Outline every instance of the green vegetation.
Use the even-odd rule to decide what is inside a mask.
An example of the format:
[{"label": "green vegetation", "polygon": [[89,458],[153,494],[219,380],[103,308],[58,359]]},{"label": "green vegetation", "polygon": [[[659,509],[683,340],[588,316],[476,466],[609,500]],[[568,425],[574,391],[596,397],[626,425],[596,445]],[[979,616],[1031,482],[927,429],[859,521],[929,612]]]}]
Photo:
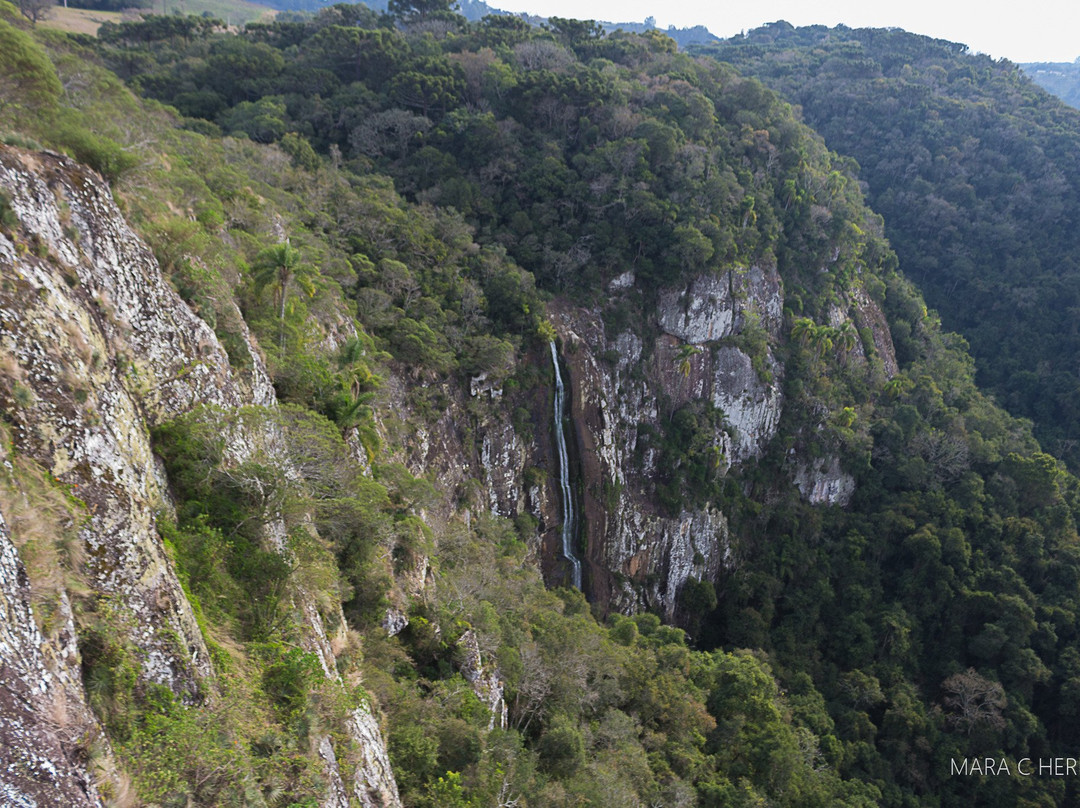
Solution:
[{"label": "green vegetation", "polygon": [[[100,597],[78,616],[86,690],[142,800],[167,805],[309,805],[324,792],[312,740],[324,731],[339,740],[348,711],[370,700],[379,706],[406,806],[733,805],[1061,805],[1073,786],[1056,779],[950,779],[950,757],[1061,757],[1077,747],[1080,484],[979,389],[964,339],[948,334],[899,270],[878,218],[863,205],[852,161],[831,154],[774,94],[724,64],[682,55],[659,33],[605,35],[594,23],[554,19],[542,30],[503,16],[468,25],[443,3],[397,4],[396,21],[354,5],[229,33],[209,19],[162,17],[104,28],[99,43],[29,30],[6,5],[0,23],[0,128],[74,154],[111,178],[114,193],[180,294],[217,333],[242,381],[256,382],[247,327],[262,347],[280,407],[196,408],[153,432],[177,508],[158,523],[214,656],[213,699],[201,703],[144,685],[118,609]],[[413,434],[443,420],[460,397],[465,451],[488,402],[461,392],[470,375],[489,374],[517,424],[538,422],[549,295],[596,307],[613,329],[655,336],[655,295],[693,276],[760,263],[779,267],[787,310],[779,340],[754,320],[731,342],[749,353],[759,378],[770,381],[769,351],[781,365],[785,415],[765,457],[729,474],[719,447],[726,417],[705,402],[662,403],[662,423],[637,435],[660,469],[651,494],[665,513],[712,503],[730,522],[734,562],[717,584],[692,580],[677,594],[681,617],[693,636],[650,615],[594,615],[578,591],[546,590],[526,547],[536,525],[488,516],[470,479],[451,492],[418,475]],[[886,80],[977,86],[900,52],[887,67],[845,60],[814,39],[819,69]],[[791,463],[824,464],[836,457],[858,483],[850,508],[811,506],[790,485]],[[339,684],[304,647],[293,609],[305,592],[338,638]],[[852,323],[856,294],[886,312],[901,369],[891,379]],[[504,730],[466,679],[465,646],[472,642],[502,675],[508,712]],[[915,87],[911,127],[933,127],[928,110],[960,117],[964,104]],[[910,245],[941,236],[927,221],[897,242],[918,279],[936,278]],[[1013,240],[1036,245],[1009,216],[1029,210],[1020,196],[993,220]],[[603,283],[633,267],[636,290],[610,301]],[[665,371],[688,379],[700,349],[681,348]],[[890,215],[922,216],[869,182]],[[1060,236],[1069,221],[1063,205],[1039,223]],[[409,619],[392,638],[381,626],[390,607]],[[1031,88],[990,64],[990,75],[1022,95]],[[1006,184],[1018,170],[1005,153],[993,181]],[[1021,356],[995,318],[1006,364]],[[1072,282],[1064,271],[1033,297]],[[1066,194],[1047,174],[1044,199]],[[18,407],[17,379],[3,391]],[[881,34],[892,50],[910,40]],[[988,271],[988,291],[1006,282]]]},{"label": "green vegetation", "polygon": [[[964,334],[977,361],[979,381],[1014,415],[1031,419],[1042,444],[1080,470],[1080,381],[1075,374],[1080,345],[1074,314],[1079,300],[1075,277],[1080,261],[1080,113],[1049,97],[1012,63],[969,52],[964,46],[898,31],[804,28],[776,23],[704,50],[769,84],[802,109],[806,119],[833,149],[857,159],[872,208],[884,217],[889,237],[907,276],[917,283],[948,328]],[[904,316],[901,331],[914,323]]]},{"label": "green vegetation", "polygon": [[1038,85],[1074,108],[1080,107],[1080,63],[1044,63],[1027,63],[1020,65],[1024,72]]},{"label": "green vegetation", "polygon": [[[361,8],[340,6],[301,20],[249,26],[240,37],[221,34],[210,24],[150,21],[102,27],[102,57],[139,90],[226,132],[264,142],[309,143],[317,152],[336,155],[361,174],[374,169],[393,177],[396,189],[423,210],[456,211],[490,251],[502,250],[547,290],[594,296],[602,282],[631,266],[649,290],[709,268],[779,260],[783,269],[834,263],[830,251],[844,242],[835,277],[852,272],[856,262],[887,254],[863,216],[844,172],[796,123],[784,104],[723,66],[678,55],[671,40],[657,33],[605,35],[597,25],[553,18],[543,32],[510,17],[489,17],[473,26],[441,9],[438,37],[405,33]],[[366,296],[405,310],[404,333],[390,340],[414,345],[416,357],[439,366],[441,351],[420,351],[414,340],[433,342],[415,329],[409,308],[430,293],[423,272],[411,282],[407,277]],[[491,289],[484,285],[495,323],[517,330],[520,304]],[[416,272],[412,255],[384,255],[383,241],[356,244],[378,267],[371,277],[402,274],[377,263],[387,257],[401,261]],[[807,226],[813,206],[828,208],[833,216]],[[410,6],[397,11],[403,18],[430,13]],[[439,240],[452,243],[458,236],[440,231]],[[424,319],[438,333],[447,325]],[[373,285],[359,268],[360,286]]]}]

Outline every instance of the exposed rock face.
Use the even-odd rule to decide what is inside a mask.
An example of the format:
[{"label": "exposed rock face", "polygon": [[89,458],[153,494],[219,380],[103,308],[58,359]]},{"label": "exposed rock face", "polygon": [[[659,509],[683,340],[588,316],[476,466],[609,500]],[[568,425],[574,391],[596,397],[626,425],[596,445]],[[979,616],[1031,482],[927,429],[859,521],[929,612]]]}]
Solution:
[{"label": "exposed rock face", "polygon": [[401,803],[383,738],[377,719],[368,707],[362,706],[354,710],[348,724],[349,733],[362,754],[353,779],[353,794],[364,808],[401,808]]},{"label": "exposed rock face", "polygon": [[488,729],[506,729],[508,709],[503,697],[504,688],[498,669],[485,664],[475,632],[470,629],[464,633],[457,643],[461,657],[459,667],[463,676],[471,685],[475,694],[488,709],[490,714]]},{"label": "exposed rock face", "polygon": [[856,287],[850,293],[856,326],[862,331],[868,331],[871,337],[874,353],[881,362],[886,377],[890,379],[899,372],[890,330],[884,314],[881,309],[861,287]]},{"label": "exposed rock face", "polygon": [[779,329],[782,320],[783,300],[779,276],[774,267],[763,268],[755,266],[748,268],[733,268],[718,274],[699,275],[684,288],[661,292],[657,313],[659,325],[666,332],[688,343],[701,344],[725,338],[742,331],[748,312],[756,312],[763,326],[771,332]]},{"label": "exposed rock face", "polygon": [[[204,403],[230,409],[248,405],[275,406],[274,394],[256,346],[244,329],[254,369],[245,379],[233,371],[213,331],[188,308],[165,281],[151,253],[125,223],[100,178],[63,157],[0,148],[0,185],[20,223],[13,233],[0,235],[0,404],[8,414],[15,450],[39,463],[85,503],[89,514],[78,535],[86,547],[88,587],[122,613],[132,647],[139,650],[142,679],[167,686],[191,704],[205,699],[211,661],[194,616],[156,531],[155,511],[168,503],[166,482],[150,448],[149,428]],[[52,680],[69,683],[67,713],[95,726],[82,694],[74,627],[51,642],[33,630],[25,585],[16,569],[4,561],[0,599],[11,618],[10,651],[3,649],[4,683],[27,697],[8,708],[0,701],[0,719],[9,729],[22,727],[27,769],[46,791],[34,792],[21,779],[5,779],[11,795],[53,794],[38,805],[98,805],[90,779],[78,765],[65,763],[72,753],[47,731],[57,707],[39,660],[56,660]],[[387,764],[359,767],[353,791],[380,794],[380,806],[400,805],[378,724],[367,711],[349,721],[360,756]],[[317,653],[326,674],[336,676],[333,653],[320,614],[305,592],[293,596],[306,649]],[[275,441],[274,433],[252,435],[241,429],[228,436],[229,452],[239,460]],[[329,785],[326,805],[347,804],[335,758],[320,747]],[[284,549],[283,526],[272,521],[265,537],[269,545]],[[0,554],[9,554],[5,533]],[[51,769],[32,761],[52,760]]]},{"label": "exposed rock face", "polygon": [[47,665],[42,652],[43,639],[34,620],[29,603],[29,581],[8,534],[7,524],[0,513],[0,684],[0,749],[4,750],[0,764],[0,804],[19,808],[41,806],[97,807],[103,805],[85,763],[87,744],[102,733],[86,710],[69,712],[65,684],[75,684],[81,692],[81,682],[65,683]]},{"label": "exposed rock face", "polygon": [[[662,515],[652,503],[651,480],[655,472],[656,457],[650,449],[638,457],[638,424],[658,424],[662,416],[657,396],[669,390],[675,394],[685,379],[674,369],[670,374],[657,367],[663,346],[656,350],[644,376],[632,372],[643,360],[643,344],[635,334],[620,334],[609,344],[597,313],[563,308],[554,317],[563,345],[563,357],[571,375],[571,415],[576,426],[584,488],[583,495],[588,592],[603,608],[631,612],[657,607],[670,619],[676,612],[678,590],[689,577],[715,578],[726,551],[726,522],[719,512],[681,513],[678,518]],[[615,367],[598,358],[613,347],[620,352]]]},{"label": "exposed rock face", "polygon": [[[439,490],[450,493],[460,492],[474,480],[482,481],[477,500],[470,504],[501,515],[512,515],[529,509],[524,484],[525,470],[537,451],[535,442],[515,431],[504,405],[501,386],[486,377],[472,378],[467,396],[455,384],[437,382],[437,397],[443,405],[440,411],[423,415],[410,399],[407,380],[400,378],[389,378],[385,386],[386,403],[382,409],[395,415],[394,420],[382,413],[377,414],[381,430],[391,444],[403,447],[399,458],[413,474],[433,478]],[[427,388],[428,379],[412,380],[414,387]]]},{"label": "exposed rock face", "polygon": [[[571,378],[573,415],[580,449],[591,596],[604,607],[624,611],[657,608],[669,619],[676,615],[679,591],[688,579],[713,580],[730,557],[728,522],[724,514],[711,507],[680,512],[677,517],[662,513],[653,501],[651,484],[658,471],[656,450],[637,444],[641,424],[662,432],[672,411],[693,400],[706,400],[725,414],[725,428],[714,437],[725,468],[761,458],[778,432],[784,410],[782,387],[785,369],[773,352],[783,341],[783,289],[776,268],[755,266],[699,276],[680,288],[660,292],[656,315],[661,334],[646,345],[637,333],[606,334],[599,312],[564,306],[553,307],[555,323]],[[855,288],[833,327],[850,321],[864,338],[849,353],[865,365],[873,359],[887,378],[898,372],[890,336],[882,311],[861,288]],[[813,464],[796,459],[790,465],[791,481],[814,504],[847,504],[854,492],[855,480],[841,469],[838,458],[830,457]],[[614,294],[633,286],[632,274],[608,285]]]},{"label": "exposed rock face", "polygon": [[[760,456],[778,428],[782,409],[782,367],[773,356],[771,346],[781,338],[783,302],[781,283],[775,268],[754,267],[745,269],[735,268],[718,275],[698,276],[685,289],[661,292],[657,314],[659,326],[674,339],[657,341],[660,377],[669,379],[665,391],[678,403],[702,397],[724,412],[733,434],[723,445],[728,463],[738,463]],[[758,331],[763,355],[757,358],[760,371],[741,345],[717,344],[717,340],[729,340],[752,330]],[[684,380],[670,379],[671,371],[678,368]],[[685,356],[684,345],[690,345],[695,352]]]},{"label": "exposed rock face", "polygon": [[816,463],[798,463],[794,471],[794,480],[802,495],[813,504],[846,505],[854,494],[856,486],[854,478],[842,470],[838,459],[834,457]]},{"label": "exposed rock face", "polygon": [[[760,456],[768,442],[778,429],[782,407],[781,391],[777,383],[763,381],[753,366],[751,357],[738,348],[726,346],[716,350],[712,359],[713,369],[711,381],[710,399],[714,405],[725,413],[727,422],[735,431],[731,455],[732,462],[738,462]],[[780,378],[781,368],[769,354],[768,362],[774,380]]]},{"label": "exposed rock face", "polygon": [[[661,513],[653,502],[651,487],[657,460],[653,449],[638,450],[638,426],[645,424],[662,430],[668,413],[661,411],[661,400],[673,408],[695,399],[707,399],[724,412],[729,429],[714,438],[727,466],[759,457],[778,429],[783,405],[780,383],[783,370],[773,357],[767,341],[778,339],[784,301],[776,269],[754,267],[694,278],[686,287],[661,293],[656,317],[663,333],[648,347],[636,333],[606,334],[599,313],[566,307],[557,309],[554,318],[571,376],[572,412],[580,441],[591,595],[605,607],[629,612],[656,607],[669,619],[676,614],[679,591],[688,579],[714,580],[729,554],[727,519],[717,509],[684,510],[675,517]],[[729,344],[750,328],[761,332],[759,365],[737,344]]]},{"label": "exposed rock face", "polygon": [[133,645],[141,650],[143,674],[152,682],[167,685],[191,700],[199,698],[198,680],[210,673],[208,654],[197,625],[156,533],[154,511],[165,499],[165,483],[154,462],[148,427],[203,402],[233,407],[243,402],[242,391],[230,376],[227,358],[211,330],[180,301],[161,276],[152,255],[121,218],[104,188],[74,165],[58,158],[40,157],[40,166],[26,165],[35,159],[8,151],[0,152],[0,184],[8,193],[27,239],[36,243],[39,257],[5,236],[0,236],[0,266],[7,281],[0,290],[0,350],[9,357],[7,395],[21,387],[23,398],[4,401],[13,416],[14,445],[74,489],[91,511],[80,535],[88,549],[88,570],[93,588],[116,599],[130,615]]},{"label": "exposed rock face", "polygon": [[320,740],[318,746],[318,753],[323,762],[327,780],[327,790],[321,808],[348,808],[349,804],[348,792],[340,774],[340,770],[332,742],[329,736],[323,736]]}]

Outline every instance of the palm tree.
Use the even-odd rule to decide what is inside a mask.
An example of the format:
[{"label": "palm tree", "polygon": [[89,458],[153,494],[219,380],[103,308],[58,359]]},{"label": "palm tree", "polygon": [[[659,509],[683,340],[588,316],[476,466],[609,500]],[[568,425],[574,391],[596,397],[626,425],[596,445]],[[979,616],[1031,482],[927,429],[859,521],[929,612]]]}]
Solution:
[{"label": "palm tree", "polygon": [[701,353],[701,348],[697,346],[689,344],[685,344],[679,347],[676,357],[679,371],[684,378],[689,376],[692,368],[691,358],[696,355]]},{"label": "palm tree", "polygon": [[264,249],[258,253],[252,265],[253,277],[259,291],[271,285],[274,289],[276,306],[279,311],[279,347],[284,350],[284,329],[285,305],[290,285],[295,282],[311,295],[315,292],[311,279],[315,272],[313,268],[301,262],[301,253],[286,241]]},{"label": "palm tree", "polygon": [[809,344],[815,351],[819,358],[824,357],[825,354],[832,350],[834,343],[833,338],[836,330],[827,325],[815,325],[810,328],[807,338]]},{"label": "palm tree", "polygon": [[809,341],[810,333],[815,325],[812,319],[802,317],[795,320],[792,325],[790,333],[792,338],[806,345]]},{"label": "palm tree", "polygon": [[859,335],[851,321],[846,320],[836,329],[835,340],[838,347],[846,353],[853,350],[859,339]]}]

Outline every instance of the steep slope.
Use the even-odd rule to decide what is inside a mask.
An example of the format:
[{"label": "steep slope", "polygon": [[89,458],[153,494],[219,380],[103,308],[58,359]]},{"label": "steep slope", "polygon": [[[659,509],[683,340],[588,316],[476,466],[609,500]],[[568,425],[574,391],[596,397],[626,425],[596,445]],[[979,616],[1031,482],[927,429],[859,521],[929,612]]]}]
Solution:
[{"label": "steep slope", "polygon": [[1080,107],[1080,65],[1074,62],[1070,63],[1037,62],[1020,64],[1024,72],[1038,85],[1074,108]]},{"label": "steep slope", "polygon": [[[164,685],[181,704],[212,704],[217,698],[211,654],[159,532],[158,514],[170,507],[167,482],[151,448],[150,429],[196,407],[276,406],[275,397],[256,347],[248,342],[252,369],[245,383],[234,373],[215,335],[166,284],[152,255],[122,219],[100,177],[56,155],[27,153],[0,146],[0,187],[14,224],[0,236],[0,319],[3,323],[3,404],[14,452],[43,469],[48,480],[70,492],[83,561],[65,570],[71,581],[29,582],[39,599],[27,598],[26,574],[13,559],[6,528],[3,535],[8,604],[17,641],[4,645],[11,662],[26,659],[12,685],[34,691],[34,699],[5,701],[8,723],[45,725],[40,742],[9,746],[39,757],[31,765],[33,788],[12,779],[9,786],[30,798],[99,805],[88,771],[77,763],[69,771],[42,769],[41,758],[78,759],[102,734],[81,683],[117,652],[109,644],[133,650],[128,663],[137,689]],[[386,760],[381,735],[365,709],[350,719],[351,741],[365,759]],[[318,654],[327,675],[338,675],[318,613],[298,603],[301,614],[315,618],[306,625],[303,646]],[[385,805],[397,802],[393,779],[384,762],[383,770],[358,768],[355,795],[379,792]],[[274,437],[251,432],[234,434],[229,450],[240,464],[257,453],[254,444]],[[342,789],[332,748],[327,739],[319,744],[333,784]],[[34,611],[52,628],[42,636],[27,618]],[[31,570],[50,581],[60,573],[53,569]],[[45,742],[60,743],[63,755],[49,754]],[[343,790],[326,804],[345,804],[349,798]],[[13,521],[16,542],[20,542],[20,521]],[[10,761],[6,773],[20,771],[17,761]],[[83,803],[67,795],[81,793]]]},{"label": "steep slope", "polygon": [[[108,169],[111,182],[39,148],[10,151],[11,179],[0,211],[13,269],[5,272],[3,410],[16,444],[1,506],[30,581],[9,583],[5,603],[31,603],[45,649],[16,605],[23,670],[80,653],[73,703],[110,743],[116,780],[130,776],[134,802],[208,805],[394,803],[412,807],[774,804],[788,806],[1065,803],[1073,785],[1060,780],[950,777],[949,759],[1065,756],[1076,743],[1079,483],[977,389],[963,340],[947,333],[899,271],[877,217],[864,206],[852,164],[836,156],[763,86],[707,59],[689,59],[659,35],[605,37],[586,24],[545,32],[494,22],[427,31],[361,28],[351,7],[332,7],[313,20],[228,34],[201,20],[158,19],[114,30],[104,56],[143,90],[214,118],[197,120],[137,99],[75,42],[5,29],[26,69],[18,116],[0,107],[2,124]],[[583,593],[566,587],[552,399],[552,341],[571,394],[568,467],[582,525]],[[66,594],[74,626],[58,653],[47,605]],[[137,525],[95,556],[96,525]],[[69,792],[91,794],[77,753],[64,774]],[[146,576],[94,565],[135,556]],[[41,736],[33,760],[51,758],[65,739]],[[176,648],[192,615],[199,655]],[[119,207],[152,248],[153,261],[116,216]],[[180,584],[176,599],[143,595],[164,580]],[[300,78],[322,81],[320,97],[294,92]],[[217,124],[277,144],[220,136]],[[59,435],[85,463],[70,464]],[[50,481],[51,467],[80,487]]]},{"label": "steep slope", "polygon": [[1077,303],[1077,270],[1080,265],[1080,114],[1037,87],[1015,64],[968,52],[965,46],[894,30],[800,27],[777,22],[707,51],[764,81],[802,109],[805,120],[822,134],[831,148],[857,159],[871,206],[885,218],[886,230],[905,271],[923,290],[929,304],[941,313],[946,327],[964,334],[977,361],[980,383],[1015,415],[1032,419],[1042,444],[1077,468],[1080,421],[1075,406],[1079,389],[1075,371],[1080,348],[1073,313]]}]

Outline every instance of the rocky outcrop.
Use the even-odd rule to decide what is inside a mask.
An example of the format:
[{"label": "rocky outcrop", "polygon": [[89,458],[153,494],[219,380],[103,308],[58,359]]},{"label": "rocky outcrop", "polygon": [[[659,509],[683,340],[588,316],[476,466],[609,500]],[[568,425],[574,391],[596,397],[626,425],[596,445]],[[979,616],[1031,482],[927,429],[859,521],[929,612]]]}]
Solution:
[{"label": "rocky outcrop", "polygon": [[[708,400],[725,415],[726,428],[714,437],[726,467],[760,457],[778,429],[783,405],[780,383],[783,371],[769,347],[780,337],[783,303],[780,280],[774,269],[753,267],[697,277],[684,287],[660,293],[656,320],[662,332],[647,345],[636,332],[608,335],[598,312],[563,306],[552,307],[571,379],[572,409],[580,449],[591,596],[605,608],[629,611],[657,608],[669,619],[676,617],[679,592],[688,579],[714,580],[729,554],[729,531],[725,515],[711,507],[668,515],[659,510],[652,491],[658,459],[654,448],[638,446],[639,430],[646,425],[662,432],[673,409],[696,399]],[[754,358],[744,348],[759,350]]]},{"label": "rocky outcrop", "polygon": [[[670,337],[657,341],[658,371],[665,384],[665,391],[677,404],[694,399],[707,399],[724,413],[730,432],[723,446],[727,463],[740,463],[760,456],[777,430],[781,416],[783,367],[774,358],[772,348],[781,338],[783,304],[782,285],[774,267],[732,268],[720,274],[699,276],[680,290],[670,290],[660,294],[657,313],[659,327]],[[758,352],[754,358],[746,350]]]},{"label": "rocky outcrop", "polygon": [[793,474],[794,481],[801,494],[812,504],[837,505],[847,505],[856,490],[855,478],[843,471],[838,458],[831,457],[815,463],[804,462],[796,464]]},{"label": "rocky outcrop", "polygon": [[70,705],[65,685],[81,688],[81,682],[64,682],[65,669],[51,670],[42,652],[43,640],[29,604],[29,580],[10,537],[4,517],[0,512],[0,751],[0,804],[21,808],[40,806],[70,806],[74,808],[96,808],[103,804],[86,763],[89,746],[103,735],[85,707]]},{"label": "rocky outcrop", "polygon": [[752,266],[747,268],[732,268],[722,272],[698,275],[684,287],[661,292],[657,309],[657,319],[661,329],[687,343],[698,344],[719,340],[739,333],[744,327],[748,314],[755,313],[766,330],[774,333],[780,328],[783,314],[783,300],[780,279],[775,267]]},{"label": "rocky outcrop", "polygon": [[782,375],[782,369],[769,352],[766,365],[771,378],[766,382],[754,367],[752,358],[737,347],[723,346],[713,352],[709,398],[716,407],[724,412],[727,424],[735,431],[729,456],[732,462],[741,462],[761,455],[770,439],[775,435],[779,425],[782,408],[782,396],[778,381]]},{"label": "rocky outcrop", "polygon": [[[674,518],[662,514],[654,504],[652,485],[657,459],[652,448],[638,453],[639,424],[660,424],[659,396],[667,391],[678,394],[683,380],[677,370],[669,374],[657,367],[656,358],[664,350],[656,350],[644,376],[634,370],[643,361],[643,344],[635,334],[619,334],[609,344],[597,313],[568,308],[557,310],[553,319],[563,343],[563,356],[571,375],[571,412],[580,451],[588,591],[601,608],[629,612],[655,608],[671,619],[676,613],[678,591],[689,577],[715,578],[726,552],[727,531],[724,517],[716,511],[683,513]],[[614,345],[620,352],[614,367],[604,358]]]},{"label": "rocky outcrop", "polygon": [[462,636],[458,642],[460,660],[458,666],[462,675],[470,684],[475,694],[488,710],[490,716],[488,726],[489,731],[497,727],[504,731],[507,726],[508,709],[504,699],[504,687],[499,672],[495,666],[485,665],[476,633],[470,628]]},{"label": "rocky outcrop", "polygon": [[353,794],[363,808],[401,808],[401,802],[378,720],[367,705],[363,705],[352,712],[347,728],[360,753],[352,784]]},{"label": "rocky outcrop", "polygon": [[[754,266],[701,275],[679,287],[659,292],[655,319],[660,333],[643,338],[642,330],[608,334],[598,311],[557,304],[550,308],[571,378],[573,416],[580,453],[590,594],[603,608],[627,611],[657,609],[669,619],[677,617],[680,591],[687,580],[713,580],[731,557],[728,518],[713,507],[682,510],[676,517],[660,510],[651,486],[659,471],[656,446],[638,443],[642,427],[662,434],[673,412],[687,403],[704,400],[723,413],[723,427],[713,436],[723,471],[761,458],[777,435],[785,409],[782,385],[786,370],[776,355],[785,340],[783,287],[775,266]],[[835,328],[848,321],[861,338],[848,354],[880,379],[898,372],[890,335],[882,311],[862,288],[854,288],[844,308],[837,307]],[[793,456],[788,464],[791,483],[813,504],[847,505],[856,483],[833,456],[813,463]],[[635,280],[629,272],[608,285],[611,295],[629,293]]]},{"label": "rocky outcrop", "polygon": [[87,549],[90,586],[122,606],[130,619],[133,645],[142,652],[142,675],[193,700],[201,698],[198,681],[210,674],[209,657],[192,612],[157,536],[154,511],[166,500],[166,484],[154,460],[148,429],[159,421],[202,403],[236,407],[244,395],[230,375],[227,358],[209,327],[195,316],[165,283],[150,252],[125,224],[102,183],[65,159],[0,151],[0,182],[21,225],[17,234],[0,236],[0,261],[6,282],[0,290],[0,348],[6,356],[4,394],[15,446],[77,492],[90,514],[79,534]]},{"label": "rocky outcrop", "polygon": [[849,292],[855,324],[862,334],[868,334],[870,338],[870,346],[859,346],[866,352],[868,347],[872,349],[872,353],[882,364],[883,371],[887,379],[893,378],[899,371],[890,330],[885,315],[880,307],[862,287],[855,287]]},{"label": "rocky outcrop", "polygon": [[[197,623],[156,529],[156,511],[168,505],[167,482],[153,455],[148,430],[203,403],[230,411],[246,405],[275,406],[274,394],[256,345],[245,328],[242,332],[254,370],[235,373],[213,331],[186,306],[162,276],[152,254],[125,223],[101,178],[63,157],[0,147],[0,185],[19,224],[0,233],[0,402],[10,423],[14,449],[43,467],[85,505],[86,515],[78,534],[86,553],[85,586],[121,616],[116,622],[139,655],[139,675],[144,681],[165,685],[190,704],[212,699],[210,658]],[[56,660],[52,680],[71,682],[77,697],[66,711],[94,724],[83,694],[74,629],[47,639],[32,630],[25,583],[5,568],[0,594],[18,632],[10,638],[12,664],[5,661],[4,682],[15,693],[7,726],[24,728],[26,771],[60,796],[37,804],[97,805],[91,781],[47,731],[56,705],[37,660]],[[357,768],[352,790],[364,805],[399,806],[378,723],[366,709],[350,719],[352,754],[378,763]],[[304,648],[317,654],[327,676],[337,677],[333,652],[320,613],[309,594],[298,590],[293,598]],[[237,463],[259,452],[274,453],[275,431],[246,432],[241,418],[226,439],[229,457]],[[335,760],[320,741],[318,751],[327,767],[327,806],[348,803]],[[284,551],[284,525],[271,519],[266,532],[267,545]],[[12,779],[11,793],[34,793]],[[34,763],[49,759],[55,770]],[[376,803],[360,793],[379,795]]]},{"label": "rocky outcrop", "polygon": [[[539,450],[531,435],[520,435],[511,422],[499,383],[485,376],[471,379],[468,394],[452,382],[396,376],[387,379],[382,392],[384,399],[376,418],[388,444],[397,447],[397,457],[413,474],[433,480],[438,490],[459,498],[467,507],[482,508],[499,515],[510,516],[529,509],[524,482],[526,469]],[[427,390],[429,401],[417,402],[411,392],[417,389]],[[448,511],[431,515],[437,519],[450,517]],[[437,410],[430,406],[430,400],[441,402]]]}]

